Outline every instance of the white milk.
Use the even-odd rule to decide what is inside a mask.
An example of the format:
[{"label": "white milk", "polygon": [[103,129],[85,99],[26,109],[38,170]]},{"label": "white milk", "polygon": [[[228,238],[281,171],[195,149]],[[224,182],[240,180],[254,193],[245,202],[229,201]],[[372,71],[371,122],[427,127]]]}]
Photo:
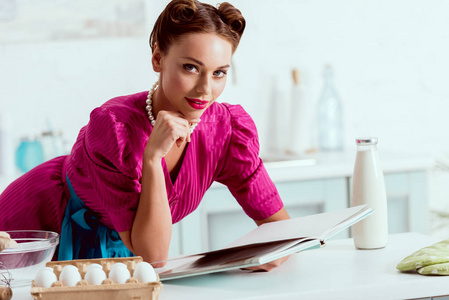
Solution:
[{"label": "white milk", "polygon": [[352,206],[366,204],[375,210],[373,213],[363,220],[352,226],[355,246],[359,249],[374,249],[386,247],[388,236],[388,227],[387,200],[383,173],[380,166],[379,157],[377,149],[377,138],[365,138],[361,139],[356,139],[357,151],[353,177],[352,202]]}]

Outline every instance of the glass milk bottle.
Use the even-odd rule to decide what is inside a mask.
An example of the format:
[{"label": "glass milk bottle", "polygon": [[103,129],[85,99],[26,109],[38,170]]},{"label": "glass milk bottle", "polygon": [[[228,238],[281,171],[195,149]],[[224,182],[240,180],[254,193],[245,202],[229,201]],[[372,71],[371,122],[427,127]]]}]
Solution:
[{"label": "glass milk bottle", "polygon": [[380,165],[377,147],[378,138],[373,137],[365,138],[356,139],[357,149],[356,159],[354,168],[352,192],[352,206],[365,204],[374,209],[374,212],[361,221],[352,226],[355,247],[359,249],[376,249],[386,247],[388,236],[387,200],[383,173]]}]

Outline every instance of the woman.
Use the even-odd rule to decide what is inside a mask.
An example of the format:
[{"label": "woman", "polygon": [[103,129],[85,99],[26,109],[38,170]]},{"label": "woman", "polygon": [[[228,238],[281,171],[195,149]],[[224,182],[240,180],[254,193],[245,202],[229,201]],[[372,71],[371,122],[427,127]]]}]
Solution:
[{"label": "woman", "polygon": [[[156,267],[163,266],[168,254],[171,236],[171,226],[196,209],[202,197],[214,180],[227,186],[249,217],[259,224],[289,218],[281,200],[258,155],[258,139],[254,123],[242,107],[214,102],[224,89],[233,54],[237,47],[245,27],[245,21],[240,12],[229,3],[223,3],[218,8],[192,0],[173,0],[160,15],[150,36],[153,69],[160,74],[158,81],[150,91],[112,99],[92,111],[89,123],[82,128],[70,155],[56,158],[33,169],[11,184],[0,196],[0,230],[27,229],[40,229],[61,232],[61,239],[58,259],[68,259],[139,255]],[[282,259],[255,269],[269,270],[286,260]]]}]

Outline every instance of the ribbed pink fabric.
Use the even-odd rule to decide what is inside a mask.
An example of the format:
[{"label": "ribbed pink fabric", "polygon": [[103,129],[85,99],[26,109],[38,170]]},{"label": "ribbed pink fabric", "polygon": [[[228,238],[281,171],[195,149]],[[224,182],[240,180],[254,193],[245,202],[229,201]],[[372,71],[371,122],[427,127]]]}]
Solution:
[{"label": "ribbed pink fabric", "polygon": [[[82,128],[70,155],[54,159],[37,167],[15,181],[0,196],[0,230],[25,229],[44,229],[59,232],[67,198],[65,175],[67,173],[76,193],[90,209],[98,213],[104,224],[120,232],[131,229],[139,198],[143,151],[152,129],[145,112],[147,91],[136,94],[114,98],[92,111],[89,123]],[[214,103],[204,113],[199,124],[194,130],[178,175],[173,184],[164,160],[162,164],[165,175],[166,188],[171,210],[173,223],[178,222],[197,208],[206,191],[215,180],[226,185],[248,216],[254,219],[265,219],[282,208],[283,204],[258,155],[259,147],[256,128],[250,116],[238,105]]]}]

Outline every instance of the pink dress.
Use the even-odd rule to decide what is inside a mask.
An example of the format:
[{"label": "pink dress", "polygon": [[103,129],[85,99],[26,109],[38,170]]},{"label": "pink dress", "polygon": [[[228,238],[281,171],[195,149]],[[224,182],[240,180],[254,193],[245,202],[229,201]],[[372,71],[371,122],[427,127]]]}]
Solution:
[{"label": "pink dress", "polygon": [[[97,214],[104,225],[119,232],[131,229],[139,199],[143,152],[152,129],[147,117],[145,107],[147,91],[136,94],[114,98],[92,111],[89,123],[81,129],[70,155],[55,158],[33,169],[12,183],[0,196],[0,230],[39,229],[60,232],[65,208],[70,197],[65,176],[68,176],[75,192],[88,208]],[[259,148],[257,133],[254,122],[241,106],[237,105],[214,103],[205,111],[193,133],[176,180],[172,182],[165,161],[162,161],[168,198],[170,205],[173,223],[178,222],[197,208],[204,194],[215,180],[226,185],[248,216],[256,220],[265,219],[284,207],[275,186],[270,179],[258,154]]]}]

